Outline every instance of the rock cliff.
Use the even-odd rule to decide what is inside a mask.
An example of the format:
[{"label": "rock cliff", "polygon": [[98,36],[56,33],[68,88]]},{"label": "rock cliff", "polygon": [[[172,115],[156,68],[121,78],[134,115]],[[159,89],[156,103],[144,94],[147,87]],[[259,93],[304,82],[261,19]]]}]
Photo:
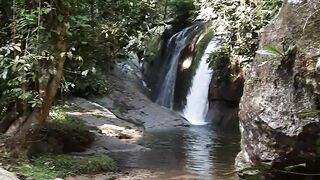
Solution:
[{"label": "rock cliff", "polygon": [[260,53],[258,53],[250,70],[247,74],[245,84],[243,97],[241,98],[239,115],[240,119],[240,130],[242,135],[241,146],[242,150],[239,154],[236,160],[236,164],[239,170],[245,167],[260,167],[265,164],[268,164],[268,168],[273,169],[270,178],[289,177],[291,173],[282,173],[283,170],[287,171],[286,167],[291,167],[301,164],[300,168],[292,168],[289,170],[307,173],[319,173],[320,141],[320,124],[319,120],[320,104],[320,74],[319,70],[320,58],[320,1],[316,0],[284,0],[283,6],[279,14],[276,19],[261,31],[262,35],[260,45]]}]

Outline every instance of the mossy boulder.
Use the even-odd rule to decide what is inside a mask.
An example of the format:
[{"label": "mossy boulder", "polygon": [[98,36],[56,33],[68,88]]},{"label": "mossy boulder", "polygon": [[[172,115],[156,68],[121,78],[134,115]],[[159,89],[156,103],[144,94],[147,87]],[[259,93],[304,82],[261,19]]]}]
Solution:
[{"label": "mossy boulder", "polygon": [[30,150],[29,155],[32,156],[39,154],[46,153],[61,153],[78,152],[82,152],[86,150],[93,143],[94,139],[94,133],[90,132],[90,128],[83,123],[82,121],[68,117],[65,113],[64,107],[58,106],[54,107],[50,114],[49,120],[46,126],[40,130],[39,134],[35,137]]}]

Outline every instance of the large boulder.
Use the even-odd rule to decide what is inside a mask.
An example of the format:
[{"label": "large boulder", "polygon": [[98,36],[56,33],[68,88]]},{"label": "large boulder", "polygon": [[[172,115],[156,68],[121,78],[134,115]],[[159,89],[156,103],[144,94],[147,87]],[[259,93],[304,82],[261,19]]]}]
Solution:
[{"label": "large boulder", "polygon": [[[289,169],[305,173],[319,173],[320,141],[320,125],[319,121],[320,103],[320,75],[319,71],[320,45],[320,1],[316,0],[284,0],[282,8],[277,18],[269,25],[263,29],[260,50],[255,59],[251,69],[247,75],[244,90],[244,94],[241,100],[239,118],[240,116],[240,128],[242,136],[241,145],[242,150],[235,161],[239,171],[245,167],[267,167],[273,169],[273,172],[283,172]],[[272,173],[271,177],[280,179],[275,176],[287,176],[292,173]],[[300,168],[291,168],[300,164]],[[265,45],[270,45],[267,49]]]}]

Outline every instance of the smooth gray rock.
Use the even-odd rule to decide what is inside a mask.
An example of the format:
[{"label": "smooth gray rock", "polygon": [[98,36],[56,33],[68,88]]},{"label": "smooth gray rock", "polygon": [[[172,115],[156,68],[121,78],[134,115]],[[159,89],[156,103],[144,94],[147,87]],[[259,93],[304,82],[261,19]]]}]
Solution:
[{"label": "smooth gray rock", "polygon": [[6,170],[0,167],[0,180],[19,180],[16,176],[16,175],[10,172],[9,172]]},{"label": "smooth gray rock", "polygon": [[140,92],[139,87],[135,83],[124,78],[114,76],[110,76],[109,81],[113,87],[111,94],[105,97],[93,99],[93,101],[102,106],[109,109],[119,118],[131,121],[136,124],[139,124],[144,127],[146,131],[150,131],[159,129],[163,129],[180,127],[184,127],[190,125],[190,123],[176,112],[172,111],[152,102],[147,96]]},{"label": "smooth gray rock", "polygon": [[112,112],[96,103],[82,98],[73,98],[69,100],[74,109],[68,111],[67,114],[72,117],[83,121],[85,124],[94,129],[96,129],[92,131],[95,133],[95,140],[91,147],[87,151],[81,154],[103,153],[116,152],[127,152],[147,150],[148,149],[136,143],[143,135],[143,129],[130,122],[123,120],[117,118]]}]

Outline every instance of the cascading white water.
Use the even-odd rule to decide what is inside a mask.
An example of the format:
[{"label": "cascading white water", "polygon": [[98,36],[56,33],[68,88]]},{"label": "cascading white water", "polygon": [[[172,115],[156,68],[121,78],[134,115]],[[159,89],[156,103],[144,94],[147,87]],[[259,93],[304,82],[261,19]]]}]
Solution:
[{"label": "cascading white water", "polygon": [[167,50],[169,52],[166,58],[167,58],[169,62],[168,67],[169,67],[165,73],[164,81],[163,82],[160,88],[160,92],[157,98],[156,102],[161,105],[171,109],[173,108],[174,95],[176,80],[177,73],[179,60],[181,53],[191,39],[196,35],[199,30],[200,29],[198,25],[194,25],[187,28],[186,28],[172,36],[168,42]]},{"label": "cascading white water", "polygon": [[205,51],[201,59],[192,81],[192,85],[189,91],[187,98],[187,102],[182,114],[191,124],[196,125],[206,125],[205,119],[208,111],[208,91],[210,83],[212,76],[212,71],[209,67],[209,65],[207,61],[210,56],[210,53],[214,52],[215,50],[219,49],[220,42],[220,38],[213,38],[209,43],[205,50]]}]

